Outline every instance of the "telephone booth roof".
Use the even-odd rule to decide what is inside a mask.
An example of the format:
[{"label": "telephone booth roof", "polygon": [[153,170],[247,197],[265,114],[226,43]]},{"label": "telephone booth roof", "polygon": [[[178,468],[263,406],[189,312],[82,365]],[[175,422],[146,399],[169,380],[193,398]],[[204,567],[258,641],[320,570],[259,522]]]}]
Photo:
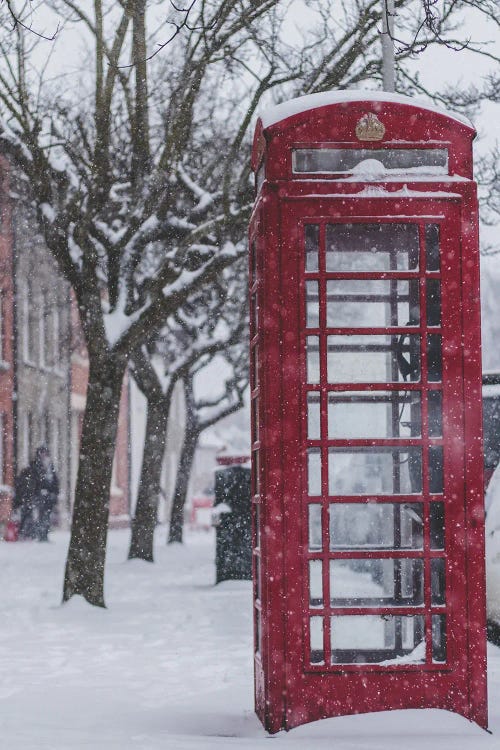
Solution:
[{"label": "telephone booth roof", "polygon": [[[430,176],[434,179],[472,179],[472,142],[476,134],[475,129],[466,117],[406,96],[377,91],[345,90],[327,92],[299,97],[266,109],[257,122],[252,153],[252,167],[257,173],[265,155],[265,174],[267,180],[316,179],[323,177],[343,179],[350,174],[332,174],[328,171],[298,174],[292,167],[292,152],[297,149],[359,148],[375,152],[390,149],[444,149],[447,154],[447,174]],[[359,130],[360,121],[368,115],[375,116],[376,123],[380,123],[380,132],[366,138]],[[429,179],[429,174],[419,176],[418,169],[406,172],[405,183],[410,179]],[[384,174],[383,179],[398,179],[395,174]]]}]

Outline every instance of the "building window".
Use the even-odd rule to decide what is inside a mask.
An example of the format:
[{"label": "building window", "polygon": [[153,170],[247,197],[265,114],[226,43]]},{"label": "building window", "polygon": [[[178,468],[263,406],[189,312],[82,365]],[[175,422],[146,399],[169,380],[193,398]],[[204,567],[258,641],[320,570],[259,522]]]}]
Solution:
[{"label": "building window", "polygon": [[0,362],[4,362],[4,292],[0,288]]},{"label": "building window", "polygon": [[5,414],[0,411],[0,484],[3,485],[5,477],[5,456],[6,436],[5,432],[6,424]]},{"label": "building window", "polygon": [[52,364],[56,369],[60,369],[61,352],[60,341],[61,332],[60,329],[60,314],[58,300],[56,299],[52,306],[51,324],[52,332]]},{"label": "building window", "polygon": [[47,297],[44,290],[40,290],[39,303],[38,329],[39,335],[39,363],[42,368],[49,363],[50,355],[47,358],[47,348],[48,338],[46,334]]},{"label": "building window", "polygon": [[24,361],[33,364],[35,360],[35,339],[38,322],[37,324],[33,286],[32,281],[28,278],[22,291],[23,295],[22,310],[22,330],[23,352]]},{"label": "building window", "polygon": [[25,434],[24,438],[25,454],[25,465],[29,465],[34,455],[34,439],[33,430],[34,426],[33,421],[33,416],[31,412],[28,412],[25,416]]}]

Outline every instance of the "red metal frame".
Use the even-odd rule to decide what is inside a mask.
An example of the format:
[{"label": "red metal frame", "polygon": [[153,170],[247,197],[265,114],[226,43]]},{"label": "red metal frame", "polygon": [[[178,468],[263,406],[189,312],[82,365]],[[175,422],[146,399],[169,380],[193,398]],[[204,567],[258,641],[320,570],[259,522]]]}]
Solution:
[{"label": "red metal frame", "polygon": [[[471,129],[449,117],[392,102],[377,102],[377,112],[387,129],[384,144],[362,144],[352,136],[358,118],[375,107],[373,102],[350,102],[348,106],[336,104],[299,114],[263,130],[259,122],[254,145],[253,166],[256,171],[265,159],[266,178],[259,193],[250,228],[251,369],[254,548],[255,675],[256,710],[263,724],[271,732],[330,716],[398,708],[435,707],[456,711],[486,728],[484,536],[481,436],[481,387],[477,215],[476,187],[471,181]],[[327,334],[420,334],[421,381],[404,383],[369,383],[369,391],[421,391],[421,438],[327,439],[327,393],[364,390],[368,383],[328,383],[324,348]],[[329,503],[366,503],[366,496],[328,496],[328,448],[373,446],[422,446],[422,493],[376,496],[377,503],[422,503],[424,514],[423,549],[369,550],[330,550]],[[419,271],[327,273],[323,265],[315,272],[304,274],[304,223],[320,225],[319,258],[324,258],[325,224],[410,222],[419,226]],[[462,177],[400,182],[355,182],[330,175],[294,175],[291,171],[291,148],[342,144],[365,148],[426,146],[425,133],[436,133],[432,145],[448,147],[450,171]],[[330,279],[419,279],[420,325],[394,328],[306,328],[305,310],[305,278],[318,281],[320,321],[326,321],[325,280]],[[362,614],[379,615],[422,615],[425,622],[425,662],[416,664],[330,663],[330,616]],[[330,602],[330,560],[421,558],[424,566],[424,605],[333,607]],[[426,279],[441,278],[442,321],[428,332],[442,335],[443,382],[427,382],[426,315]],[[429,493],[428,448],[443,444],[444,456],[445,550],[430,550],[430,504],[440,498]],[[322,451],[322,489],[320,497],[306,497],[306,449],[315,446]],[[441,225],[441,271],[425,271],[424,225],[433,223]],[[447,662],[432,663],[431,616],[447,612]],[[305,335],[321,337],[320,384],[306,384]],[[430,564],[433,557],[446,559],[446,605],[431,604]],[[428,437],[427,392],[443,391],[443,438]],[[320,439],[307,440],[306,392],[318,392],[322,401]],[[324,618],[323,664],[311,663],[309,656],[309,616]],[[310,559],[322,560],[323,606],[309,607],[308,566]],[[322,509],[322,551],[308,551],[308,505],[317,503]],[[408,142],[408,122],[413,122],[415,141]]]}]

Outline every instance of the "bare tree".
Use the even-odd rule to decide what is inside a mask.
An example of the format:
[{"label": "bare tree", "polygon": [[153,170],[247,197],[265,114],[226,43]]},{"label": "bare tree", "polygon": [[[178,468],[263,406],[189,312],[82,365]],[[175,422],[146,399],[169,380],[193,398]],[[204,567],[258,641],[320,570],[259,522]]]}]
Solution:
[{"label": "bare tree", "polygon": [[[246,370],[244,348],[247,334],[245,295],[245,277],[239,264],[235,264],[209,289],[195,296],[156,337],[152,346],[142,346],[132,359],[132,372],[136,382],[147,401],[147,418],[137,502],[133,520],[129,557],[153,561],[153,537],[157,518],[158,500],[161,491],[160,482],[172,396],[176,384],[193,378],[196,371],[208,364],[213,357],[239,346],[241,356],[238,366],[242,372]],[[185,433],[189,426],[175,426]],[[190,469],[192,461],[185,462],[185,468]],[[225,410],[227,404],[222,404],[221,411]],[[222,395],[218,402],[225,402]]]},{"label": "bare tree", "polygon": [[[242,408],[244,395],[248,382],[247,354],[245,344],[239,343],[225,349],[223,356],[225,362],[231,366],[231,375],[225,379],[223,391],[210,398],[197,398],[195,390],[195,377],[201,375],[203,370],[210,363],[198,362],[183,379],[186,418],[183,442],[181,448],[171,508],[168,543],[183,542],[184,511],[195,453],[201,433],[221,420]],[[209,358],[213,360],[213,355]]]},{"label": "bare tree", "polygon": [[[65,77],[45,80],[36,45],[44,43],[17,23],[0,38],[0,142],[23,176],[48,247],[75,294],[89,356],[89,381],[83,426],[71,539],[66,568],[63,600],[80,593],[91,603],[103,606],[103,581],[111,474],[121,382],[129,358],[145,340],[149,340],[194,292],[213,282],[238,255],[251,200],[248,160],[239,161],[257,105],[273,89],[279,98],[379,80],[381,9],[378,0],[367,0],[341,5],[325,0],[317,4],[319,24],[291,46],[280,32],[280,23],[290,4],[276,0],[200,0],[183,8],[172,6],[168,17],[175,36],[148,37],[147,20],[159,6],[151,0],[51,0],[65,28],[78,23],[90,43],[88,66],[76,85],[64,86]],[[214,98],[220,102],[229,86],[233,88],[222,116],[227,128],[219,127],[219,186],[201,181],[199,164],[207,168],[200,126],[207,119],[201,108],[219,75],[221,86]],[[448,0],[437,34],[424,26],[419,32],[426,44],[454,44],[458,37],[452,23],[464,4]],[[403,14],[405,32],[410,40],[420,25],[421,0],[395,0],[396,13]],[[411,43],[397,53],[398,87],[417,86],[404,66],[414,53]],[[489,0],[471,0],[466,5],[494,17]],[[152,245],[163,249],[151,264]],[[179,198],[190,190],[191,204]],[[152,57],[153,52],[166,41],[161,54]]]},{"label": "bare tree", "polygon": [[[254,22],[275,4],[271,1],[202,3],[195,24],[182,41],[182,61],[167,104],[155,118],[151,117],[146,61],[145,0],[128,0],[118,4],[94,0],[92,16],[87,14],[88,4],[62,0],[59,6],[85,26],[92,40],[94,75],[91,82],[92,104],[75,97],[74,91],[58,93],[39,83],[31,62],[34,45],[25,41],[23,28],[17,26],[15,43],[10,39],[2,41],[3,69],[0,75],[0,136],[2,145],[22,172],[47,245],[75,293],[89,357],[89,379],[83,423],[72,530],[65,575],[63,600],[79,593],[92,603],[103,607],[103,581],[111,476],[121,383],[131,353],[198,289],[210,282],[238,256],[229,228],[221,245],[218,234],[225,217],[222,211],[196,225],[178,211],[171,189],[171,178],[181,160],[191,127],[196,96],[209,67],[228,49],[241,45],[252,36]],[[166,250],[147,276],[141,263],[150,244],[159,241]],[[125,54],[135,65],[126,73],[118,66]],[[237,212],[232,211],[231,221],[237,220]]]}]

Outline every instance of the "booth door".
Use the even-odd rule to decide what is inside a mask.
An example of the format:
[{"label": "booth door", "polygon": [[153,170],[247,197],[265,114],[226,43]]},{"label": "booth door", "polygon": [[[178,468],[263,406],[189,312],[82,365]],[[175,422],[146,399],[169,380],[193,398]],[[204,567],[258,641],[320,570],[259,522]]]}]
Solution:
[{"label": "booth door", "polygon": [[464,508],[464,433],[461,331],[459,207],[442,202],[420,219],[410,203],[407,213],[401,203],[384,216],[373,202],[363,217],[353,200],[332,203],[330,218],[299,202],[283,213],[283,251],[285,443],[283,475],[286,534],[286,725],[290,727],[322,716],[424,705],[448,707],[467,715],[466,641],[467,619]]}]

